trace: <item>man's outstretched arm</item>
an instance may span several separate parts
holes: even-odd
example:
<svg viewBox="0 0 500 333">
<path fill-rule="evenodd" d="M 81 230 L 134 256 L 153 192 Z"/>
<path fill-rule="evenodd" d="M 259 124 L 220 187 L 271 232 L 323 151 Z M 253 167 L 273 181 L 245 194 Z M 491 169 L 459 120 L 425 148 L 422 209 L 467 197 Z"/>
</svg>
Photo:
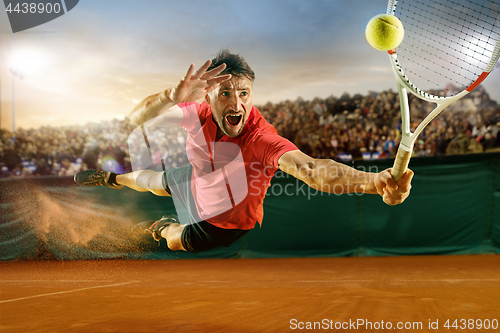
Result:
<svg viewBox="0 0 500 333">
<path fill-rule="evenodd" d="M 338 194 L 353 193 L 359 193 L 378 194 L 382 196 L 383 200 L 386 204 L 393 205 L 400 204 L 408 197 L 411 187 L 411 180 L 413 176 L 413 172 L 409 169 L 397 184 L 392 177 L 389 169 L 383 171 L 378 173 L 371 173 L 357 170 L 346 165 L 327 159 L 315 159 L 310 157 L 298 150 L 285 152 L 280 158 L 278 162 L 281 170 L 303 181 L 311 187 L 320 191 Z"/>
<path fill-rule="evenodd" d="M 175 104 L 193 102 L 203 97 L 208 93 L 216 89 L 220 83 L 229 79 L 231 75 L 224 75 L 218 76 L 227 66 L 223 64 L 207 72 L 211 64 L 211 60 L 208 61 L 194 73 L 194 64 L 191 64 L 183 79 L 174 87 L 153 95 L 147 97 L 134 108 L 129 117 L 132 122 L 137 125 L 141 125 L 150 120 L 162 114 L 169 113 L 169 117 L 172 121 L 172 126 L 180 126 L 182 119 L 182 110 Z"/>
</svg>

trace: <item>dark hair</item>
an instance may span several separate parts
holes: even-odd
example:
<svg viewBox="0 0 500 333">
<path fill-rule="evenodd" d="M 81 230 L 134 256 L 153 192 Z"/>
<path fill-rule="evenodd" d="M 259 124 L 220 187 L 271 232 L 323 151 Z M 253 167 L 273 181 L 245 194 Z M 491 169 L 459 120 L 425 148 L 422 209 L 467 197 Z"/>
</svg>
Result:
<svg viewBox="0 0 500 333">
<path fill-rule="evenodd" d="M 226 68 L 220 75 L 230 74 L 234 76 L 241 77 L 243 76 L 246 77 L 252 81 L 255 79 L 255 75 L 253 71 L 250 67 L 245 61 L 243 57 L 238 54 L 231 54 L 228 49 L 222 49 L 216 56 L 212 61 L 211 66 L 207 70 L 207 71 L 219 66 L 224 63 L 226 64 Z"/>
</svg>

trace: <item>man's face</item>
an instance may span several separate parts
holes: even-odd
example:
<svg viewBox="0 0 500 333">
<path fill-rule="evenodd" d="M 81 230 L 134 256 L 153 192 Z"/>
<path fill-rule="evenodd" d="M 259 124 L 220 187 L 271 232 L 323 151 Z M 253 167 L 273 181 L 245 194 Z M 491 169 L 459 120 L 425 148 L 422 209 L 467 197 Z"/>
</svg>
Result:
<svg viewBox="0 0 500 333">
<path fill-rule="evenodd" d="M 229 80 L 221 83 L 219 87 L 211 93 L 206 96 L 206 101 L 211 107 L 214 119 L 220 131 L 224 134 L 230 137 L 236 137 L 241 133 L 248 119 L 252 106 L 252 81 L 245 77 L 238 77 L 234 76 Z"/>
</svg>

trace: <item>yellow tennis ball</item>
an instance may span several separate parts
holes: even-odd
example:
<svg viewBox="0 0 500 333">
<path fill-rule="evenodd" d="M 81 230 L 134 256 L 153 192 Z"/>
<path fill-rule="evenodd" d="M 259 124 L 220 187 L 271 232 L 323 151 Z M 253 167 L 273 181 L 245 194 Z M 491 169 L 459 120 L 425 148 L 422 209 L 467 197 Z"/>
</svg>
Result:
<svg viewBox="0 0 500 333">
<path fill-rule="evenodd" d="M 402 42 L 404 35 L 404 29 L 402 23 L 396 16 L 387 14 L 382 14 L 374 17 L 367 24 L 365 32 L 368 43 L 376 49 L 383 51 L 393 50 Z"/>
</svg>

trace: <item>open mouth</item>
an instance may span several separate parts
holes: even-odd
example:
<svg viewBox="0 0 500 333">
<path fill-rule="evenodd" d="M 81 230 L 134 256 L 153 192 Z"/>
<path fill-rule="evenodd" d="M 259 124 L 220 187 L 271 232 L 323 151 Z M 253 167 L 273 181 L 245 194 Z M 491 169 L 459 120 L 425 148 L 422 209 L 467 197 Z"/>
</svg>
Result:
<svg viewBox="0 0 500 333">
<path fill-rule="evenodd" d="M 225 117 L 227 123 L 232 126 L 238 126 L 240 123 L 242 119 L 242 115 L 240 114 L 230 114 Z"/>
</svg>

